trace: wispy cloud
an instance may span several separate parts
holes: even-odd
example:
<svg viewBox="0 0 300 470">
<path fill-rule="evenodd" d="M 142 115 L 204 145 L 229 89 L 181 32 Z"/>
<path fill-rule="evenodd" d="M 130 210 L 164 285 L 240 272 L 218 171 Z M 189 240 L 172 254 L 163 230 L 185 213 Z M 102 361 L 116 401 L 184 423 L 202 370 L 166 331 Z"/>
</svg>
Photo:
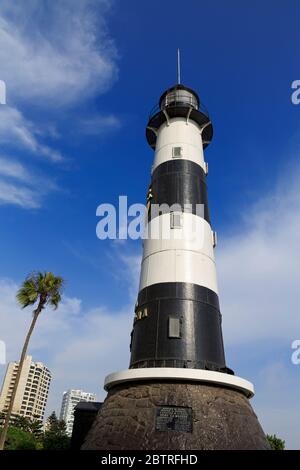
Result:
<svg viewBox="0 0 300 470">
<path fill-rule="evenodd" d="M 109 89 L 117 76 L 116 56 L 117 56 L 115 45 L 107 30 L 105 16 L 108 12 L 111 1 L 107 0 L 62 0 L 55 2 L 48 0 L 41 2 L 37 0 L 26 0 L 26 7 L 23 0 L 2 0 L 0 7 L 0 50 L 1 78 L 6 81 L 8 89 L 8 98 L 18 102 L 29 101 L 42 106 L 59 107 L 76 103 Z"/>
<path fill-rule="evenodd" d="M 7 156 L 0 156 L 0 205 L 6 204 L 19 206 L 25 209 L 40 208 L 44 196 L 50 192 L 58 190 L 57 184 L 45 177 L 35 174 L 19 162 Z"/>
<path fill-rule="evenodd" d="M 10 204 L 19 206 L 23 208 L 36 208 L 40 207 L 40 197 L 36 192 L 31 189 L 21 186 L 3 181 L 2 182 L 0 178 L 0 204 Z"/>
<path fill-rule="evenodd" d="M 129 292 L 130 297 L 133 303 L 135 303 L 137 297 L 138 291 L 139 279 L 141 267 L 141 255 L 130 254 L 126 253 L 126 246 L 125 249 L 117 244 L 113 244 L 118 257 L 119 268 L 117 272 L 116 277 L 126 279 L 127 281 Z"/>
<path fill-rule="evenodd" d="M 217 250 L 217 265 L 220 288 L 225 337 L 227 342 L 234 343 L 267 339 L 281 339 L 289 342 L 300 329 L 299 305 L 300 295 L 298 286 L 300 257 L 299 245 L 300 221 L 300 172 L 297 164 L 290 174 L 285 176 L 271 193 L 267 194 L 252 207 L 248 209 L 245 222 L 240 221 L 241 229 L 232 236 L 220 240 L 220 245 Z"/>
<path fill-rule="evenodd" d="M 53 121 L 57 115 L 60 120 L 63 107 L 69 120 L 74 120 L 73 107 L 105 91 L 111 87 L 118 75 L 116 48 L 107 28 L 106 19 L 113 0 L 63 0 L 56 2 L 49 0 L 26 0 L 26 6 L 23 0 L 3 0 L 0 5 L 0 49 L 1 77 L 7 84 L 7 105 L 0 106 L 0 143 L 7 153 L 12 154 L 21 150 L 24 157 L 35 156 L 54 162 L 62 161 L 64 157 L 58 147 L 62 140 L 52 143 L 61 134 L 55 125 L 42 124 L 51 107 Z M 7 164 L 2 162 L 0 186 L 0 204 L 14 204 L 24 208 L 36 208 L 41 206 L 42 198 L 49 190 L 51 184 L 47 183 L 44 188 L 29 181 L 25 168 L 16 163 Z M 118 128 L 120 124 L 116 117 L 99 113 L 91 118 L 83 119 L 80 125 L 81 133 L 89 135 L 107 132 Z M 38 108 L 39 122 L 30 111 L 30 107 Z M 80 122 L 80 114 L 76 111 L 76 120 Z M 35 166 L 40 164 L 36 158 Z"/>
<path fill-rule="evenodd" d="M 35 127 L 33 123 L 26 119 L 20 111 L 14 108 L 7 106 L 0 106 L 0 143 L 9 145 L 13 147 L 20 147 L 25 149 L 30 152 L 39 156 L 46 157 L 53 161 L 57 161 L 62 160 L 62 156 L 60 152 L 51 148 L 50 147 L 39 142 L 38 136 L 41 134 L 41 130 Z"/>
<path fill-rule="evenodd" d="M 0 176 L 15 178 L 22 181 L 30 182 L 32 178 L 31 177 L 30 173 L 26 170 L 24 166 L 18 162 L 14 161 L 13 161 L 7 157 L 0 156 Z"/>
</svg>

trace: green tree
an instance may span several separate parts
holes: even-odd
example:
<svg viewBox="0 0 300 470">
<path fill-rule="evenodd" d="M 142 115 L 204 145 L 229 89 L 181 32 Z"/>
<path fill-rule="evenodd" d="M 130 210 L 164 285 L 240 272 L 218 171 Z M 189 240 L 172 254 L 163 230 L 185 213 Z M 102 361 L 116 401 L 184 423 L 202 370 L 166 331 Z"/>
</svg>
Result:
<svg viewBox="0 0 300 470">
<path fill-rule="evenodd" d="M 34 437 L 38 438 L 43 434 L 42 423 L 39 419 L 26 417 L 18 415 L 14 416 L 14 417 L 12 421 L 12 425 L 15 427 L 22 429 L 23 431 L 33 433 Z"/>
<path fill-rule="evenodd" d="M 14 426 L 10 426 L 8 429 L 5 445 L 5 450 L 35 450 L 37 444 L 35 439 L 32 434 Z"/>
<path fill-rule="evenodd" d="M 56 276 L 50 272 L 37 272 L 29 275 L 24 282 L 17 294 L 17 299 L 21 307 L 25 308 L 36 304 L 36 308 L 33 311 L 33 318 L 23 346 L 15 382 L 11 397 L 0 438 L 0 450 L 3 450 L 16 394 L 24 361 L 25 359 L 30 339 L 38 318 L 43 309 L 48 305 L 56 309 L 61 301 L 61 293 L 64 282 L 62 278 Z"/>
<path fill-rule="evenodd" d="M 274 434 L 275 435 L 269 435 L 267 434 L 266 436 L 268 441 L 270 445 L 272 450 L 284 450 L 285 448 L 285 441 L 279 438 Z"/>
<path fill-rule="evenodd" d="M 59 420 L 54 411 L 47 420 L 47 429 L 44 434 L 43 443 L 43 450 L 65 450 L 69 449 L 70 445 L 70 439 L 66 432 L 66 425 L 63 420 Z"/>
<path fill-rule="evenodd" d="M 12 426 L 16 428 L 20 429 L 26 432 L 30 432 L 30 420 L 28 417 L 17 415 L 13 416 L 11 416 L 11 420 L 10 421 Z"/>
<path fill-rule="evenodd" d="M 34 438 L 39 439 L 42 437 L 43 433 L 43 426 L 42 422 L 38 419 L 32 419 L 30 422 L 30 428 L 29 426 L 30 432 L 36 437 Z"/>
</svg>

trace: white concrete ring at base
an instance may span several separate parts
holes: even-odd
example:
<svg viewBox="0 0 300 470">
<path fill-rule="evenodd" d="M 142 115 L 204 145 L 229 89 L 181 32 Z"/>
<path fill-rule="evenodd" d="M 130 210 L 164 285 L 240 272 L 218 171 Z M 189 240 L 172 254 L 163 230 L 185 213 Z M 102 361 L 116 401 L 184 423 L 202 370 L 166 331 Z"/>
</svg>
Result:
<svg viewBox="0 0 300 470">
<path fill-rule="evenodd" d="M 160 380 L 168 380 L 196 382 L 200 382 L 208 384 L 214 384 L 226 387 L 240 391 L 248 398 L 254 397 L 254 387 L 252 383 L 246 380 L 236 376 L 224 373 L 213 371 L 198 369 L 170 368 L 159 368 L 144 368 L 130 369 L 110 374 L 105 378 L 104 389 L 107 391 L 114 386 L 128 382 Z"/>
</svg>

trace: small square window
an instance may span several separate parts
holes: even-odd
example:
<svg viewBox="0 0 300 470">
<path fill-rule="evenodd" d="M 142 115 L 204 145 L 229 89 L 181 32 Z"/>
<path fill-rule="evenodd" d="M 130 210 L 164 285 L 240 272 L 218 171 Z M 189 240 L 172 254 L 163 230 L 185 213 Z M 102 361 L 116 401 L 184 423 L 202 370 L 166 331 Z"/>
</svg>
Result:
<svg viewBox="0 0 300 470">
<path fill-rule="evenodd" d="M 173 147 L 173 158 L 181 158 L 182 156 L 182 147 Z"/>
<path fill-rule="evenodd" d="M 217 234 L 214 230 L 212 233 L 213 248 L 214 246 L 214 249 L 217 245 Z"/>
<path fill-rule="evenodd" d="M 177 213 L 173 212 L 171 212 L 170 215 L 170 228 L 172 229 L 181 228 L 182 226 L 182 213 L 178 212 Z"/>
<path fill-rule="evenodd" d="M 170 317 L 169 318 L 169 329 L 168 334 L 169 338 L 179 338 L 181 337 L 180 330 L 180 321 L 178 318 Z"/>
</svg>

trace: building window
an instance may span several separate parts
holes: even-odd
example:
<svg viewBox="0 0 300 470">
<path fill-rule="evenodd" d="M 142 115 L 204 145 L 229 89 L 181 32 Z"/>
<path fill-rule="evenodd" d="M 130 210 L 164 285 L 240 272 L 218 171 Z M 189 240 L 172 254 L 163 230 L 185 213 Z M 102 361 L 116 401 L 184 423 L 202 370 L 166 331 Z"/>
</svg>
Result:
<svg viewBox="0 0 300 470">
<path fill-rule="evenodd" d="M 173 147 L 172 152 L 172 157 L 175 158 L 181 158 L 182 156 L 182 147 L 176 146 L 177 147 Z"/>
<path fill-rule="evenodd" d="M 178 212 L 177 213 L 173 212 L 171 212 L 170 215 L 170 227 L 171 229 L 182 228 L 182 213 Z"/>
<path fill-rule="evenodd" d="M 169 317 L 169 323 L 168 334 L 169 338 L 179 338 L 181 337 L 180 326 L 180 320 L 179 318 Z"/>
<path fill-rule="evenodd" d="M 212 231 L 212 235 L 213 247 L 215 248 L 217 245 L 217 233 L 214 231 Z"/>
</svg>

